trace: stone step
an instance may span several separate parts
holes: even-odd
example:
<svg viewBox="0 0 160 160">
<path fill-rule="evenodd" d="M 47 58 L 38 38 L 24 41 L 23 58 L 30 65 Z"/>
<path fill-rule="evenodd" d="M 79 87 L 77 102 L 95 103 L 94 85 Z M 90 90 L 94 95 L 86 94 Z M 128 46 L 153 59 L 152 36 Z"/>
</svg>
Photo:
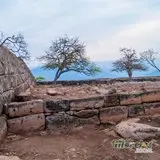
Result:
<svg viewBox="0 0 160 160">
<path fill-rule="evenodd" d="M 42 113 L 44 113 L 43 101 L 41 100 L 32 100 L 34 101 L 20 102 L 14 102 L 7 105 L 5 110 L 6 114 L 10 117 L 8 118 L 20 117 L 30 115 Z"/>
</svg>

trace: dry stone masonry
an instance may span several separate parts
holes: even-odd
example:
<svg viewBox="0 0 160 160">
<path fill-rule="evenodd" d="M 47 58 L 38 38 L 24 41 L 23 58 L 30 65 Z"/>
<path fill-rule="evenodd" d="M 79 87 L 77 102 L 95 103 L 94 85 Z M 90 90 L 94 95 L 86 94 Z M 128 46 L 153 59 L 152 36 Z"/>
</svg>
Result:
<svg viewBox="0 0 160 160">
<path fill-rule="evenodd" d="M 98 125 L 103 124 L 112 124 L 114 125 L 128 118 L 136 117 L 146 115 L 152 116 L 160 113 L 160 91 L 151 91 L 143 93 L 135 94 L 129 94 L 123 95 L 125 94 L 109 93 L 108 95 L 102 96 L 83 99 L 63 100 L 35 100 L 23 102 L 14 102 L 9 104 L 6 110 L 6 114 L 8 117 L 7 123 L 9 132 L 18 133 L 24 133 L 34 131 L 47 129 L 52 130 L 56 130 L 60 128 L 65 129 L 71 129 L 74 127 L 86 124 Z"/>
<path fill-rule="evenodd" d="M 114 125 L 126 119 L 140 116 L 147 115 L 151 116 L 156 114 L 160 114 L 160 91 L 146 91 L 139 93 L 135 94 L 125 94 L 117 93 L 116 90 L 112 90 L 106 94 L 100 96 L 87 98 L 75 99 L 65 99 L 55 100 L 53 95 L 53 99 L 35 100 L 29 95 L 31 94 L 23 91 L 25 91 L 34 84 L 33 76 L 28 68 L 24 62 L 11 53 L 5 48 L 1 48 L 0 51 L 0 141 L 3 140 L 7 132 L 18 133 L 29 133 L 34 131 L 47 129 L 52 130 L 56 130 L 60 128 L 65 129 L 71 129 L 74 127 L 87 124 L 89 125 L 112 124 Z M 74 82 L 60 82 L 65 85 L 82 84 L 87 83 L 85 84 L 110 83 L 114 82 L 108 79 L 106 80 L 84 81 Z M 49 94 L 54 95 L 58 93 L 52 92 L 48 91 Z M 158 78 L 153 79 L 158 82 L 159 78 Z M 143 79 L 137 79 L 137 81 L 141 81 Z M 123 78 L 122 82 L 126 80 Z M 46 81 L 44 84 L 48 84 Z"/>
<path fill-rule="evenodd" d="M 4 114 L 3 116 L 5 110 L 4 106 L 6 106 L 15 99 L 16 95 L 17 95 L 27 90 L 30 86 L 34 85 L 34 80 L 32 75 L 30 71 L 24 62 L 20 59 L 10 52 L 5 48 L 0 47 L 0 141 L 2 140 L 5 135 L 7 131 L 6 118 Z M 9 112 L 11 112 L 10 109 Z M 15 113 L 18 114 L 20 113 Z"/>
</svg>

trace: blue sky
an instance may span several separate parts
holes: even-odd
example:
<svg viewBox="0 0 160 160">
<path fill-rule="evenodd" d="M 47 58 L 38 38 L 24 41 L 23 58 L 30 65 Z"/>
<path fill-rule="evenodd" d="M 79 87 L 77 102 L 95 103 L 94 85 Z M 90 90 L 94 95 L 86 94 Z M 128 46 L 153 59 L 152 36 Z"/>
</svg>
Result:
<svg viewBox="0 0 160 160">
<path fill-rule="evenodd" d="M 32 60 L 29 65 L 32 67 L 40 64 L 35 59 L 48 49 L 50 42 L 60 36 L 67 34 L 70 36 L 79 36 L 81 40 L 85 42 L 87 46 L 87 55 L 94 61 L 107 61 L 114 60 L 120 57 L 119 48 L 122 47 L 131 47 L 136 48 L 137 52 L 140 52 L 149 48 L 153 48 L 158 51 L 160 51 L 160 0 L 33 0 L 0 0 L 0 17 L 1 21 L 0 26 L 0 30 L 9 35 L 15 33 L 19 32 L 23 33 L 29 45 L 29 50 L 32 56 Z"/>
</svg>

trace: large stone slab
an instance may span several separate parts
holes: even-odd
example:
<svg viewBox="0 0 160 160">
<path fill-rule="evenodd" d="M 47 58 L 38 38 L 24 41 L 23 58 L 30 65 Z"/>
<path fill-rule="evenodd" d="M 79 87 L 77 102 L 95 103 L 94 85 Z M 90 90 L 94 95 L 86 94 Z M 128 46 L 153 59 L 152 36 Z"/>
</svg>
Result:
<svg viewBox="0 0 160 160">
<path fill-rule="evenodd" d="M 122 120 L 127 118 L 128 114 L 128 107 L 124 106 L 118 106 L 114 107 L 111 107 L 103 109 L 100 110 L 100 119 L 101 123 L 109 123 L 113 124 L 121 121 Z"/>
<path fill-rule="evenodd" d="M 6 116 L 0 116 L 0 143 L 3 139 L 4 140 L 5 137 L 7 133 L 7 129 Z"/>
<path fill-rule="evenodd" d="M 47 100 L 45 103 L 45 111 L 46 113 L 59 112 L 68 111 L 70 109 L 69 105 L 69 101 L 67 100 L 56 101 L 52 100 Z"/>
<path fill-rule="evenodd" d="M 116 127 L 115 131 L 124 138 L 129 138 L 137 140 L 142 140 L 156 138 L 160 137 L 160 128 L 158 127 L 153 127 L 149 125 L 138 123 L 131 120 L 127 120 L 129 121 L 124 121 L 118 124 Z"/>
<path fill-rule="evenodd" d="M 131 105 L 134 104 L 132 105 L 137 104 L 141 104 L 142 103 L 141 94 L 121 94 L 120 97 L 120 105 Z"/>
<path fill-rule="evenodd" d="M 147 92 L 142 94 L 142 101 L 143 103 L 154 102 L 160 102 L 160 91 L 150 91 L 152 92 Z"/>
<path fill-rule="evenodd" d="M 14 133 L 24 133 L 32 131 L 43 130 L 45 127 L 45 118 L 44 114 L 38 114 L 34 115 L 31 115 L 18 118 L 10 119 L 7 120 L 8 127 L 8 131 Z"/>
<path fill-rule="evenodd" d="M 70 129 L 74 127 L 74 126 L 78 126 L 88 124 L 100 124 L 100 122 L 98 118 L 98 116 L 94 116 L 89 118 L 80 118 L 73 116 L 70 115 L 66 113 L 62 112 L 63 113 L 56 113 L 52 115 L 46 117 L 46 123 L 47 129 L 52 130 L 59 129 L 57 128 Z"/>
<path fill-rule="evenodd" d="M 72 100 L 70 103 L 70 110 L 73 111 L 78 111 L 87 109 L 102 108 L 104 105 L 104 97 L 91 97 L 93 98 L 82 99 Z"/>
<path fill-rule="evenodd" d="M 44 112 L 43 101 L 41 100 L 32 100 L 34 101 L 22 102 L 18 102 L 10 103 L 8 106 L 7 112 L 10 118 L 11 117 L 21 117 L 23 116 L 35 114 L 42 113 Z"/>
<path fill-rule="evenodd" d="M 145 114 L 148 115 L 153 115 L 160 114 L 160 103 L 151 103 L 149 104 L 144 104 Z"/>
<path fill-rule="evenodd" d="M 19 157 L 15 156 L 5 156 L 1 155 L 0 158 L 0 160 L 21 160 Z"/>
</svg>

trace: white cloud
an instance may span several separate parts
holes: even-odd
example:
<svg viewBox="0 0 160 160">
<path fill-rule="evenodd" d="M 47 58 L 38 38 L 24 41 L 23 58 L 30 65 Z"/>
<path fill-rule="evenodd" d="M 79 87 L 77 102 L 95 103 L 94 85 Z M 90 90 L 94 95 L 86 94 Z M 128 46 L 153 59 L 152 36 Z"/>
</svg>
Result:
<svg viewBox="0 0 160 160">
<path fill-rule="evenodd" d="M 49 45 L 51 40 L 54 40 L 58 36 L 64 35 L 66 33 L 72 36 L 78 36 L 87 43 L 87 53 L 91 58 L 93 60 L 110 60 L 115 59 L 119 56 L 118 49 L 122 46 L 138 48 L 138 51 L 147 48 L 153 47 L 158 49 L 160 33 L 160 25 L 159 16 L 160 12 L 158 6 L 159 2 L 158 0 L 154 0 L 154 4 L 151 0 L 78 0 L 61 0 L 57 1 L 49 0 L 17 0 L 10 2 L 10 0 L 3 0 L 5 4 L 2 10 L 0 8 L 0 20 L 1 18 L 0 30 L 2 30 L 8 34 L 12 34 L 19 31 L 23 33 L 29 44 L 29 49 L 32 54 L 32 59 L 31 65 L 39 65 L 35 60 L 36 56 L 42 55 Z M 2 9 L 3 2 L 0 7 Z"/>
</svg>

